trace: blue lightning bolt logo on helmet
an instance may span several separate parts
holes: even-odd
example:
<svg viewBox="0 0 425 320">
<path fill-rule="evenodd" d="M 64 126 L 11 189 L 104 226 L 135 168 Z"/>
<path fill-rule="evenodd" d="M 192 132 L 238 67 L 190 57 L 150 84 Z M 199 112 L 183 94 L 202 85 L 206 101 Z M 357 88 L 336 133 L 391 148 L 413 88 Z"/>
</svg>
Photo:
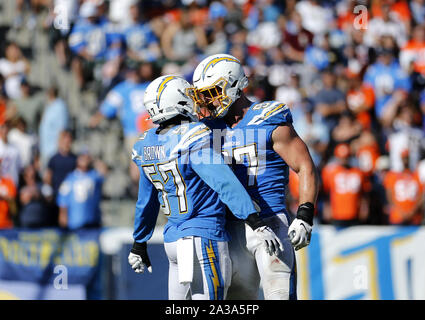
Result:
<svg viewBox="0 0 425 320">
<path fill-rule="evenodd" d="M 196 105 L 196 110 L 201 117 L 205 117 L 205 113 L 202 111 L 202 107 L 207 109 L 207 116 L 215 117 L 219 118 L 225 116 L 229 108 L 240 96 L 243 89 L 247 87 L 248 81 L 241 64 L 239 60 L 231 55 L 223 54 L 218 54 L 207 57 L 203 60 L 194 71 L 193 79 L 193 83 L 195 87 L 194 98 Z"/>
</svg>

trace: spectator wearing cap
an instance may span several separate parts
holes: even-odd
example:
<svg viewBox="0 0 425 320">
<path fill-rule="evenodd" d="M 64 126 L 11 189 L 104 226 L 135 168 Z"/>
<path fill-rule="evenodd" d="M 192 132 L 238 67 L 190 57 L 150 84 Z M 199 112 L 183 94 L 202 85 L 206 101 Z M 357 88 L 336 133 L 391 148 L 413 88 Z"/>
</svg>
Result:
<svg viewBox="0 0 425 320">
<path fill-rule="evenodd" d="M 102 162 L 96 161 L 93 169 L 93 159 L 87 151 L 83 151 L 77 158 L 77 166 L 75 170 L 68 175 L 60 187 L 57 203 L 60 209 L 59 216 L 59 223 L 60 227 L 72 230 L 87 228 L 97 228 L 101 226 L 101 215 L 100 204 L 102 192 L 102 187 L 106 171 L 106 167 Z"/>
<path fill-rule="evenodd" d="M 356 225 L 366 221 L 368 214 L 368 199 L 367 194 L 370 190 L 369 182 L 361 170 L 357 167 L 353 167 L 350 163 L 350 156 L 351 152 L 349 144 L 340 144 L 336 146 L 334 153 L 336 161 L 328 164 L 322 170 L 323 191 L 329 195 L 329 203 L 326 201 L 324 216 L 325 220 L 338 227 L 346 227 Z"/>
<path fill-rule="evenodd" d="M 377 118 L 384 127 L 389 127 L 393 121 L 394 112 L 405 98 L 411 87 L 410 80 L 401 68 L 396 59 L 394 58 L 392 49 L 380 48 L 377 51 L 377 62 L 368 67 L 363 80 L 365 85 L 372 87 L 375 97 L 375 114 Z"/>
<path fill-rule="evenodd" d="M 384 181 L 384 185 L 387 191 L 388 211 L 390 224 L 401 225 L 420 225 L 423 220 L 423 208 L 424 202 L 423 189 L 418 176 L 415 172 L 409 169 L 409 149 L 404 149 L 401 154 L 403 168 L 402 172 L 390 171 L 385 175 Z"/>
<path fill-rule="evenodd" d="M 13 180 L 7 177 L 0 171 L 0 229 L 10 228 L 13 227 L 13 217 L 16 213 L 16 204 L 15 200 L 17 192 L 16 185 Z M 5 155 L 4 151 L 0 151 L 0 166 L 4 160 L 4 155 Z"/>
<path fill-rule="evenodd" d="M 48 102 L 43 112 L 39 128 L 39 144 L 42 166 L 45 167 L 48 161 L 58 150 L 58 141 L 60 133 L 69 127 L 69 115 L 67 106 L 63 100 L 58 95 L 58 90 L 56 87 L 52 87 L 47 91 Z"/>
</svg>

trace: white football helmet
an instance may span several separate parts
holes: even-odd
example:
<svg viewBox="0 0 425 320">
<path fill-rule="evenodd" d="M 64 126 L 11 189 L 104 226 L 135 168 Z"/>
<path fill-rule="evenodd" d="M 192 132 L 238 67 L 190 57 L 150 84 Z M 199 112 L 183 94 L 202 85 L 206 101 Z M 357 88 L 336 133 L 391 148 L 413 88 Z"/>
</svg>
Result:
<svg viewBox="0 0 425 320">
<path fill-rule="evenodd" d="M 144 105 L 150 116 L 152 123 L 159 124 L 178 115 L 182 115 L 187 117 L 193 121 L 198 121 L 198 118 L 194 110 L 193 91 L 193 87 L 183 78 L 179 76 L 167 75 L 156 78 L 147 86 L 144 96 Z"/>
<path fill-rule="evenodd" d="M 210 116 L 217 117 L 223 117 L 227 112 L 231 104 L 235 102 L 240 96 L 243 89 L 247 87 L 248 83 L 248 79 L 245 74 L 242 65 L 238 59 L 228 54 L 217 54 L 205 58 L 196 68 L 193 75 L 193 84 L 195 87 L 195 94 L 194 99 L 197 106 L 197 112 L 200 113 L 199 106 L 207 106 Z M 220 102 L 212 106 L 215 101 Z"/>
</svg>

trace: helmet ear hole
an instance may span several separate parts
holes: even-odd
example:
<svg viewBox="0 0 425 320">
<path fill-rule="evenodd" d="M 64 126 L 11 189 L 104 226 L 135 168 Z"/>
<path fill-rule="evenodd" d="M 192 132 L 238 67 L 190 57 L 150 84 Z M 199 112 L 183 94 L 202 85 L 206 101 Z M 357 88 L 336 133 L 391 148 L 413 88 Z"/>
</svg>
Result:
<svg viewBox="0 0 425 320">
<path fill-rule="evenodd" d="M 248 85 L 248 79 L 246 76 L 242 78 L 240 83 L 239 88 L 242 89 L 246 88 Z"/>
<path fill-rule="evenodd" d="M 196 121 L 196 115 L 193 110 L 193 104 L 194 102 L 192 97 L 185 93 L 194 88 L 184 79 L 185 78 L 170 75 L 166 75 L 157 78 L 149 84 L 145 91 L 144 98 L 144 102 L 146 109 L 150 115 L 152 122 L 156 124 L 160 124 L 180 114 L 188 116 L 191 120 Z"/>
</svg>

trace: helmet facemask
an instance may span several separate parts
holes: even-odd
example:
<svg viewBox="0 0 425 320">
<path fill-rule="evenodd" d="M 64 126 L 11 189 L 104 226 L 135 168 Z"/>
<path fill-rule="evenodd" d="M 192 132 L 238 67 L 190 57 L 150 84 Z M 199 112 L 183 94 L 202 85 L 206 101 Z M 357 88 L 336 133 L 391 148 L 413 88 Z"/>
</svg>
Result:
<svg viewBox="0 0 425 320">
<path fill-rule="evenodd" d="M 227 92 L 228 82 L 225 78 L 221 77 L 215 81 L 212 85 L 205 87 L 197 89 L 195 88 L 193 92 L 193 99 L 195 102 L 195 111 L 199 116 L 201 118 L 218 118 L 222 117 L 227 113 L 228 109 L 233 102 L 233 100 L 228 96 Z"/>
</svg>

